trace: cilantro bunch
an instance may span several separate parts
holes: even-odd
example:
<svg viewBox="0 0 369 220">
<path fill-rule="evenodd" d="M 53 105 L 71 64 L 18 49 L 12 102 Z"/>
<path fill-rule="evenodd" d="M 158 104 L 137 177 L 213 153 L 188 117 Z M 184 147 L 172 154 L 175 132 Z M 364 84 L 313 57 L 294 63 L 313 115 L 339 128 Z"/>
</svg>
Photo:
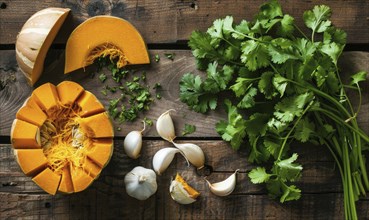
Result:
<svg viewBox="0 0 369 220">
<path fill-rule="evenodd" d="M 369 185 L 363 152 L 369 143 L 369 137 L 359 128 L 356 117 L 360 109 L 361 101 L 360 82 L 365 80 L 367 74 L 363 72 L 353 74 L 348 84 L 343 83 L 337 64 L 346 42 L 346 33 L 332 25 L 330 20 L 331 12 L 329 6 L 321 5 L 304 12 L 303 19 L 308 33 L 304 33 L 294 22 L 294 17 L 283 13 L 279 3 L 272 0 L 262 5 L 258 13 L 252 21 L 243 20 L 236 25 L 231 16 L 215 20 L 213 24 L 206 32 L 194 31 L 190 37 L 189 44 L 196 59 L 198 69 L 206 71 L 206 78 L 187 72 L 180 81 L 180 99 L 194 111 L 204 113 L 217 108 L 223 102 L 229 117 L 217 123 L 216 129 L 223 139 L 229 142 L 233 149 L 238 149 L 244 145 L 249 151 L 248 161 L 261 165 L 249 172 L 250 181 L 256 184 L 264 183 L 270 195 L 282 202 L 300 199 L 301 191 L 294 183 L 301 177 L 303 166 L 297 162 L 298 154 L 290 152 L 291 147 L 305 143 L 326 146 L 332 154 L 342 178 L 346 219 L 357 219 L 355 201 L 369 189 Z M 346 94 L 349 89 L 358 93 L 359 105 L 354 107 Z M 230 97 L 223 100 L 218 97 Z"/>
</svg>

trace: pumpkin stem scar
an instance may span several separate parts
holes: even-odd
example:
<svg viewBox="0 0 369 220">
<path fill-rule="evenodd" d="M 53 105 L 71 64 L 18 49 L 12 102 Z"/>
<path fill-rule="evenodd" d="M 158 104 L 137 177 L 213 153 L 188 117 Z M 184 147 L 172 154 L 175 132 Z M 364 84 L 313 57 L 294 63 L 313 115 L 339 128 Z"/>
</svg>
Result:
<svg viewBox="0 0 369 220">
<path fill-rule="evenodd" d="M 121 68 L 127 65 L 128 61 L 122 50 L 110 43 L 106 43 L 98 46 L 93 49 L 92 50 L 89 54 L 85 62 L 85 66 L 87 66 L 93 63 L 96 58 L 102 57 L 104 58 L 108 56 L 111 61 L 117 60 L 116 64 L 117 68 Z"/>
</svg>

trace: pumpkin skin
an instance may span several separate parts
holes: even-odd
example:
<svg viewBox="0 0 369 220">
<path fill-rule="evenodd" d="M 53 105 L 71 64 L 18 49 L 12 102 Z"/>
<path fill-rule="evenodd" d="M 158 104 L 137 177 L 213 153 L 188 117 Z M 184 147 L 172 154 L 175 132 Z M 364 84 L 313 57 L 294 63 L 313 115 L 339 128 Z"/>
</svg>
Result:
<svg viewBox="0 0 369 220">
<path fill-rule="evenodd" d="M 84 90 L 82 86 L 72 81 L 65 81 L 55 86 L 50 83 L 46 83 L 35 89 L 31 95 L 17 113 L 11 131 L 11 139 L 16 159 L 21 169 L 27 176 L 31 176 L 34 182 L 49 194 L 64 193 L 71 193 L 83 191 L 97 179 L 103 169 L 109 162 L 113 152 L 113 126 L 110 119 L 103 106 L 93 94 Z M 86 109 L 90 109 L 89 114 L 86 114 Z M 27 114 L 34 114 L 33 118 Z"/>
<path fill-rule="evenodd" d="M 30 85 L 34 85 L 42 74 L 44 61 L 47 53 L 60 28 L 71 10 L 67 8 L 47 8 L 37 12 L 27 20 L 18 34 L 16 42 L 16 59 L 20 69 L 25 76 Z"/>
<path fill-rule="evenodd" d="M 145 64 L 151 63 L 150 61 L 145 42 L 140 34 L 135 27 L 126 20 L 112 16 L 102 15 L 90 18 L 83 22 L 73 31 L 69 37 L 66 45 L 65 62 L 65 73 L 69 73 L 78 69 L 83 68 L 93 63 L 94 59 L 101 56 L 107 56 L 111 58 L 118 58 L 117 67 L 120 68 L 126 65 Z"/>
</svg>

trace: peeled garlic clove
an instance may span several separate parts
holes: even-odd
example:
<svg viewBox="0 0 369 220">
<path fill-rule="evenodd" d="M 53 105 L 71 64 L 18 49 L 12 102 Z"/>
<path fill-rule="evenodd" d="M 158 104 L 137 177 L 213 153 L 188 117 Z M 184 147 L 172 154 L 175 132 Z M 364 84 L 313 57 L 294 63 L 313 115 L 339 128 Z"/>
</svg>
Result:
<svg viewBox="0 0 369 220">
<path fill-rule="evenodd" d="M 171 148 L 167 147 L 169 148 L 163 148 L 156 152 L 153 158 L 153 168 L 158 175 L 161 175 L 169 166 L 173 159 L 175 155 L 175 154 L 180 152 L 181 151 L 175 148 Z"/>
<path fill-rule="evenodd" d="M 172 181 L 170 186 L 169 189 L 172 199 L 181 204 L 190 204 L 196 201 L 196 199 L 200 194 L 200 193 L 190 186 L 185 181 L 177 172 L 176 178 Z"/>
<path fill-rule="evenodd" d="M 238 168 L 233 174 L 226 179 L 220 182 L 215 183 L 211 184 L 207 179 L 205 179 L 208 184 L 209 187 L 211 192 L 216 195 L 219 196 L 226 196 L 232 193 L 235 188 L 236 184 L 236 175 L 238 171 Z"/>
<path fill-rule="evenodd" d="M 174 126 L 173 121 L 170 115 L 170 111 L 175 111 L 174 109 L 170 109 L 162 114 L 158 119 L 156 124 L 156 128 L 159 135 L 164 139 L 171 142 L 175 139 L 175 130 Z"/>
<path fill-rule="evenodd" d="M 140 153 L 142 146 L 142 133 L 145 129 L 145 122 L 143 122 L 144 124 L 144 128 L 140 131 L 132 131 L 128 133 L 124 140 L 124 149 L 126 153 L 129 157 L 133 159 L 137 159 L 140 155 Z"/>
<path fill-rule="evenodd" d="M 205 156 L 201 148 L 197 145 L 189 143 L 179 144 L 172 142 L 175 146 L 176 147 L 183 152 L 184 156 L 187 158 L 189 162 L 199 169 L 203 167 L 204 167 L 205 161 Z"/>
</svg>

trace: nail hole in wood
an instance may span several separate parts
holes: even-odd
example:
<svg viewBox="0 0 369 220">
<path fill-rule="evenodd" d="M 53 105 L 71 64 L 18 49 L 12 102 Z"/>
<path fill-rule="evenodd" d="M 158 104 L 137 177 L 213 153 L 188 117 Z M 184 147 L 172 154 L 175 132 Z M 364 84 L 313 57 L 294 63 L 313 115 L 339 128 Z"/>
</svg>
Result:
<svg viewBox="0 0 369 220">
<path fill-rule="evenodd" d="M 49 202 L 45 202 L 44 206 L 45 204 L 45 208 L 51 208 L 51 203 Z"/>
<path fill-rule="evenodd" d="M 6 9 L 7 5 L 5 2 L 2 2 L 0 5 L 1 10 L 2 9 Z"/>
</svg>

